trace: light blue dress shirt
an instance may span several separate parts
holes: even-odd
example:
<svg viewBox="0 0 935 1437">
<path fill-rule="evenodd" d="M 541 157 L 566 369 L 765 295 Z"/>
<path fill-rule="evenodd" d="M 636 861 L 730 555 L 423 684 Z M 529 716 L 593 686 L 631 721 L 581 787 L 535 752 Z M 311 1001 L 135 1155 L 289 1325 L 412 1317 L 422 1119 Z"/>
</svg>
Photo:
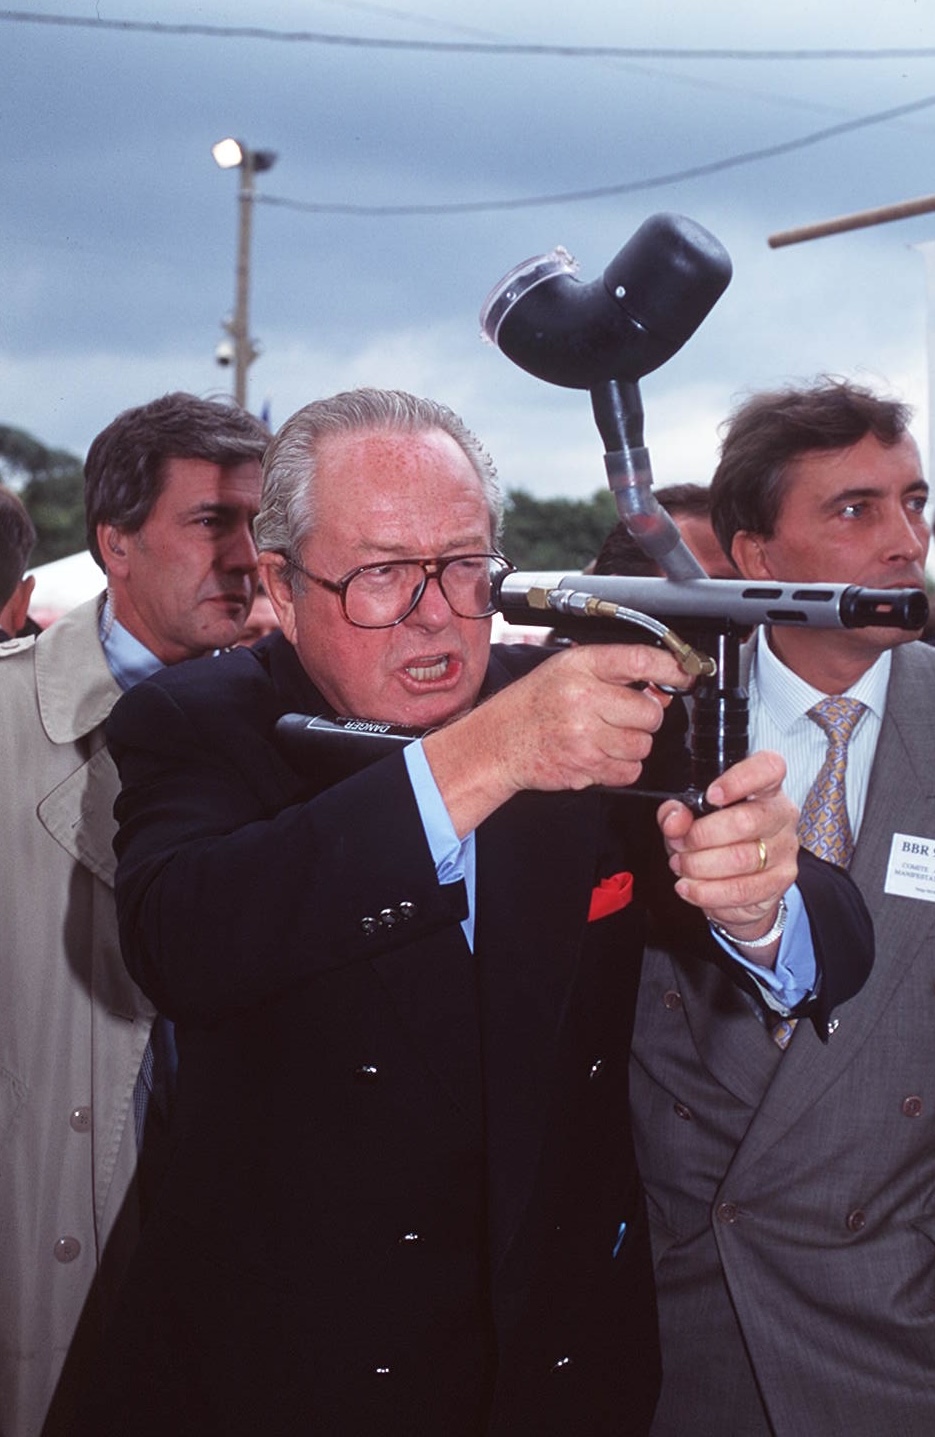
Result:
<svg viewBox="0 0 935 1437">
<path fill-rule="evenodd" d="M 154 1085 L 159 1085 L 166 1095 L 165 1102 L 174 1085 L 178 1062 L 173 1025 L 167 1018 L 157 1015 L 142 1060 L 133 1095 L 134 1119 L 137 1148 L 142 1151 L 147 1111 L 153 1096 Z M 113 677 L 124 692 L 155 673 L 165 665 L 115 618 L 107 600 L 99 618 L 99 636 L 106 661 Z M 158 1079 L 156 1071 L 158 1049 Z"/>
<path fill-rule="evenodd" d="M 769 647 L 764 629 L 759 630 L 749 680 L 749 724 L 751 749 L 771 749 L 782 753 L 788 769 L 784 789 L 800 809 L 823 763 L 827 748 L 827 734 L 807 715 L 807 711 L 826 697 L 785 666 Z M 861 824 L 873 761 L 885 711 L 886 698 L 892 663 L 892 652 L 887 649 L 845 694 L 867 706 L 849 740 L 845 783 L 847 810 L 852 833 L 857 838 Z"/>
<path fill-rule="evenodd" d="M 418 740 L 405 746 L 404 756 L 419 811 L 440 884 L 447 884 L 463 881 L 467 893 L 468 915 L 461 923 L 469 947 L 473 953 L 475 894 L 475 841 L 473 831 L 462 840 L 458 838 L 422 747 L 422 741 Z"/>
<path fill-rule="evenodd" d="M 113 677 L 124 692 L 142 680 L 151 676 L 164 666 L 160 660 L 112 616 L 109 606 L 106 602 L 99 621 L 99 634 L 106 661 Z"/>
</svg>

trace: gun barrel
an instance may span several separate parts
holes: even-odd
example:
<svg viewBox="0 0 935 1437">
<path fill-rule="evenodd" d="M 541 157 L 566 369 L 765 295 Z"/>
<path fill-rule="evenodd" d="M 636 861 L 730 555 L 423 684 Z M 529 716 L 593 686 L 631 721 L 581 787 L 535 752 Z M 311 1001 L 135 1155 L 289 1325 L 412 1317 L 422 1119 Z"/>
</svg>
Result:
<svg viewBox="0 0 935 1437">
<path fill-rule="evenodd" d="M 773 583 L 701 578 L 681 580 L 544 571 L 507 573 L 500 581 L 493 601 L 506 620 L 526 624 L 554 624 L 556 608 L 566 609 L 565 602 L 549 602 L 550 591 L 573 591 L 660 618 L 676 629 L 690 623 L 712 626 L 729 622 L 739 628 L 750 628 L 763 623 L 831 628 L 892 627 L 908 631 L 920 630 L 928 619 L 928 601 L 921 589 L 872 589 L 854 585 Z"/>
</svg>

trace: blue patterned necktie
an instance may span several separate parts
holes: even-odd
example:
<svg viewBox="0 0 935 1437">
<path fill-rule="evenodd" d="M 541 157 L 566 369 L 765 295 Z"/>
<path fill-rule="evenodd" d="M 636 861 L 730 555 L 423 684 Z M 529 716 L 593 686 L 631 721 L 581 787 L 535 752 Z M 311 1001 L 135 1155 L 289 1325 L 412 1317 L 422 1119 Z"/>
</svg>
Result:
<svg viewBox="0 0 935 1437">
<path fill-rule="evenodd" d="M 824 762 L 806 799 L 799 819 L 798 834 L 800 844 L 819 858 L 847 869 L 853 856 L 854 842 L 846 808 L 845 777 L 848 744 L 858 722 L 865 710 L 865 704 L 839 695 L 824 699 L 808 711 L 808 717 L 826 732 L 828 745 Z"/>
</svg>

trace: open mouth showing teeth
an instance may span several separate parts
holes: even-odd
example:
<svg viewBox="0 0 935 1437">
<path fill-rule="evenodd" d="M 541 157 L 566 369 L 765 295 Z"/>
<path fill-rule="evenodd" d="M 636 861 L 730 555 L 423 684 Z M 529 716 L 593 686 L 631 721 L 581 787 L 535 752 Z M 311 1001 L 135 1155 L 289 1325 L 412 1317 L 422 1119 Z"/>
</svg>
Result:
<svg viewBox="0 0 935 1437">
<path fill-rule="evenodd" d="M 445 676 L 449 665 L 449 655 L 443 655 L 429 662 L 424 661 L 420 663 L 406 666 L 406 671 L 409 676 L 418 682 L 427 682 L 439 680 Z"/>
</svg>

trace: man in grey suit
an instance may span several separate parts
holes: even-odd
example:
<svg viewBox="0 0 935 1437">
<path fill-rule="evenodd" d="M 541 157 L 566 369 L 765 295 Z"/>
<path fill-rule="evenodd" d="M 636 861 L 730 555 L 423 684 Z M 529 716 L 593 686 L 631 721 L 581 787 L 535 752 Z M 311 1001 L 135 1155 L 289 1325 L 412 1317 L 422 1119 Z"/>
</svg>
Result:
<svg viewBox="0 0 935 1437">
<path fill-rule="evenodd" d="M 876 925 L 876 967 L 862 990 L 822 1032 L 807 1020 L 784 1027 L 713 970 L 680 953 L 648 953 L 636 1020 L 631 1086 L 638 1157 L 650 1200 L 665 1379 L 652 1437 L 830 1437 L 931 1437 L 935 1427 L 935 653 L 912 635 L 885 628 L 857 630 L 778 627 L 758 633 L 748 646 L 751 747 L 778 749 L 788 764 L 787 792 L 802 808 L 827 761 L 828 738 L 808 711 L 830 695 L 857 701 L 844 770 L 847 818 L 835 828 L 846 847 L 837 854 L 859 886 Z M 714 528 L 743 576 L 758 580 L 850 582 L 877 588 L 923 585 L 929 535 L 924 509 L 928 493 L 905 407 L 854 385 L 824 379 L 812 385 L 752 397 L 731 417 L 712 487 Z"/>
</svg>

